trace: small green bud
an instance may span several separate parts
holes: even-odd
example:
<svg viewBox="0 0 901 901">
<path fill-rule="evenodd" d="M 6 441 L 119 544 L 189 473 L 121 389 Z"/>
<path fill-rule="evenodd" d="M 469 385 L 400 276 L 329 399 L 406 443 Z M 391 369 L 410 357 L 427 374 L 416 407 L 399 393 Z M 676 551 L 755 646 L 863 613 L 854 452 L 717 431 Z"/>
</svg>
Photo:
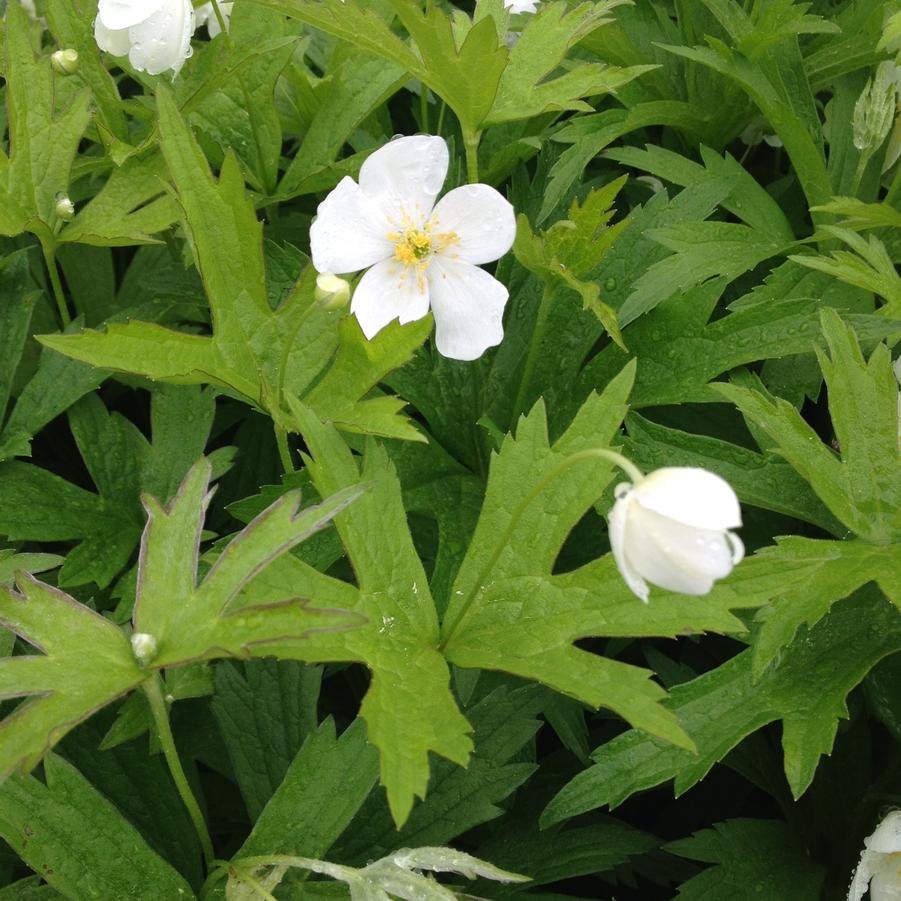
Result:
<svg viewBox="0 0 901 901">
<path fill-rule="evenodd" d="M 59 194 L 56 196 L 55 211 L 56 215 L 61 221 L 68 222 L 74 218 L 75 212 L 75 208 L 71 199 L 66 194 Z"/>
<path fill-rule="evenodd" d="M 58 50 L 51 55 L 51 64 L 55 71 L 62 75 L 66 76 L 74 74 L 78 70 L 79 57 L 78 53 L 75 49 L 67 48 Z"/>
<path fill-rule="evenodd" d="M 855 147 L 864 154 L 871 156 L 883 143 L 893 124 L 896 108 L 896 90 L 895 63 L 883 62 L 877 68 L 875 75 L 868 81 L 855 106 L 853 116 L 853 142 Z"/>
<path fill-rule="evenodd" d="M 332 309 L 340 307 L 346 304 L 350 297 L 350 282 L 331 273 L 325 272 L 317 274 L 316 285 L 314 295 L 316 300 L 326 307 Z"/>
</svg>

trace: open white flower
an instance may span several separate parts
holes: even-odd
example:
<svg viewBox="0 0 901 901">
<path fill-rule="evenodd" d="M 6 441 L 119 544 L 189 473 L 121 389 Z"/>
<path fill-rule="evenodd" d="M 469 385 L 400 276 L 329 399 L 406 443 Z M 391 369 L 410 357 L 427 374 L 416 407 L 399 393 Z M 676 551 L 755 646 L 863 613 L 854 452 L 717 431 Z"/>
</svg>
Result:
<svg viewBox="0 0 901 901">
<path fill-rule="evenodd" d="M 222 32 L 212 2 L 206 2 L 196 8 L 195 11 L 196 27 L 199 28 L 206 25 L 210 38 L 214 38 Z M 233 3 L 226 0 L 222 0 L 219 4 L 220 12 L 222 16 L 226 29 L 228 29 Z"/>
<path fill-rule="evenodd" d="M 396 318 L 403 324 L 422 318 L 432 309 L 436 325 L 436 347 L 444 356 L 460 360 L 473 360 L 503 339 L 502 315 L 508 296 L 507 288 L 478 266 L 498 259 L 511 248 L 515 233 L 515 215 L 509 202 L 494 188 L 481 184 L 458 187 L 435 202 L 448 171 L 449 157 L 446 141 L 433 135 L 396 138 L 369 156 L 360 169 L 359 184 L 346 176 L 322 202 L 310 231 L 312 261 L 318 272 L 348 273 L 366 269 L 352 297 L 351 308 L 367 338 L 371 338 Z"/>
<path fill-rule="evenodd" d="M 901 811 L 893 811 L 884 818 L 873 833 L 865 839 L 863 850 L 848 893 L 848 901 L 861 901 L 868 889 L 870 901 L 901 901 Z"/>
<path fill-rule="evenodd" d="M 194 13 L 191 0 L 99 0 L 98 13 L 94 25 L 95 39 L 100 49 L 117 56 L 127 56 L 134 69 L 155 75 L 171 69 L 176 75 L 191 53 L 190 41 L 194 28 Z"/>
<path fill-rule="evenodd" d="M 710 591 L 715 580 L 725 577 L 744 555 L 743 542 L 729 529 L 741 526 L 741 511 L 735 492 L 722 478 L 701 468 L 687 467 L 660 468 L 633 483 L 622 483 L 616 487 L 616 501 L 609 517 L 609 535 L 614 559 L 629 588 L 644 602 L 648 601 L 649 583 L 683 594 L 702 595 Z"/>
<path fill-rule="evenodd" d="M 513 13 L 525 13 L 523 12 L 534 13 L 537 11 L 537 7 L 539 0 L 504 0 L 504 6 Z"/>
</svg>

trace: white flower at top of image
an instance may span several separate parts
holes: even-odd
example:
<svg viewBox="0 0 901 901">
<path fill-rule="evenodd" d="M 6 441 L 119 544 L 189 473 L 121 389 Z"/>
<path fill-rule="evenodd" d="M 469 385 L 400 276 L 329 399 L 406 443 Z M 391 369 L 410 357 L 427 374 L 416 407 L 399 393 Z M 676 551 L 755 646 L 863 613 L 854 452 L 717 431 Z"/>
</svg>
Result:
<svg viewBox="0 0 901 901">
<path fill-rule="evenodd" d="M 351 310 L 369 340 L 396 318 L 403 324 L 423 318 L 431 309 L 435 320 L 437 349 L 444 357 L 472 361 L 503 339 L 502 315 L 508 296 L 507 288 L 478 266 L 498 259 L 511 248 L 515 234 L 515 216 L 511 204 L 494 188 L 482 184 L 466 185 L 452 190 L 435 203 L 448 171 L 449 157 L 446 141 L 439 137 L 424 135 L 396 138 L 370 155 L 360 168 L 359 183 L 346 176 L 322 202 L 310 230 L 311 257 L 318 272 L 350 273 L 366 269 L 353 294 Z"/>
<path fill-rule="evenodd" d="M 727 530 L 741 526 L 741 510 L 735 492 L 725 480 L 705 469 L 690 467 L 668 467 L 659 469 L 632 483 L 621 483 L 615 490 L 616 501 L 608 518 L 611 547 L 616 564 L 630 589 L 644 602 L 648 601 L 649 583 L 672 591 L 690 595 L 708 594 L 716 580 L 725 577 L 744 556 L 744 547 L 738 536 Z"/>
<path fill-rule="evenodd" d="M 872 834 L 865 839 L 863 850 L 848 893 L 848 901 L 861 901 L 869 890 L 869 901 L 901 901 L 901 811 L 892 811 L 883 819 Z"/>
<path fill-rule="evenodd" d="M 504 6 L 512 13 L 533 13 L 537 12 L 537 7 L 540 0 L 504 0 Z"/>
<path fill-rule="evenodd" d="M 194 13 L 191 0 L 99 0 L 98 12 L 94 25 L 95 39 L 100 49 L 116 56 L 127 56 L 134 69 L 154 75 L 171 70 L 175 76 L 191 53 L 190 41 L 194 30 Z"/>
<path fill-rule="evenodd" d="M 195 11 L 196 27 L 199 28 L 206 25 L 210 38 L 214 38 L 222 32 L 212 2 L 206 2 L 196 8 Z M 227 0 L 223 0 L 219 3 L 219 7 L 226 29 L 229 27 L 229 20 L 234 2 L 227 2 Z"/>
</svg>

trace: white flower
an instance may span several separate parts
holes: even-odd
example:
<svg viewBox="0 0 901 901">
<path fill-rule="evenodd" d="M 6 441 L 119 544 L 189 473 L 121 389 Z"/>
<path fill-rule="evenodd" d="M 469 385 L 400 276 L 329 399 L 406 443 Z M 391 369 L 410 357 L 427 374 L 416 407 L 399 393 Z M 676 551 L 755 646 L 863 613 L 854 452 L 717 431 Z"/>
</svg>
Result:
<svg viewBox="0 0 901 901">
<path fill-rule="evenodd" d="M 210 38 L 214 38 L 222 32 L 212 2 L 207 2 L 195 8 L 196 28 L 206 25 Z M 228 29 L 233 3 L 226 0 L 222 0 L 219 4 L 221 14 L 227 30 Z"/>
<path fill-rule="evenodd" d="M 504 6 L 513 13 L 536 13 L 537 7 L 539 0 L 504 0 Z"/>
<path fill-rule="evenodd" d="M 194 29 L 194 13 L 191 0 L 99 0 L 98 14 L 94 24 L 95 39 L 101 49 L 115 56 L 128 55 L 129 61 L 135 69 L 155 75 L 171 69 L 176 75 L 191 52 L 190 40 Z"/>
<path fill-rule="evenodd" d="M 495 189 L 481 183 L 456 188 L 434 203 L 448 171 L 449 157 L 446 141 L 433 135 L 396 138 L 369 156 L 360 169 L 359 184 L 346 176 L 322 202 L 310 231 L 311 256 L 318 272 L 348 273 L 366 269 L 354 293 L 350 306 L 367 338 L 371 338 L 395 318 L 402 324 L 423 318 L 431 307 L 436 325 L 436 347 L 443 356 L 461 360 L 475 360 L 489 347 L 499 344 L 503 337 L 502 315 L 509 291 L 478 265 L 496 260 L 510 249 L 516 232 L 513 206 Z"/>
<path fill-rule="evenodd" d="M 741 525 L 741 513 L 738 500 L 732 488 L 720 477 L 703 469 L 690 467 L 673 467 L 656 470 L 633 484 L 623 483 L 616 487 L 616 501 L 609 517 L 609 534 L 613 555 L 621 574 L 631 590 L 644 601 L 648 600 L 649 582 L 669 590 L 691 595 L 703 595 L 710 591 L 715 580 L 726 576 L 744 555 L 743 544 L 735 534 L 727 530 Z"/>
<path fill-rule="evenodd" d="M 901 811 L 893 811 L 884 818 L 873 833 L 865 839 L 863 850 L 848 893 L 848 901 L 861 901 L 869 888 L 870 901 L 899 901 L 901 897 Z"/>
</svg>

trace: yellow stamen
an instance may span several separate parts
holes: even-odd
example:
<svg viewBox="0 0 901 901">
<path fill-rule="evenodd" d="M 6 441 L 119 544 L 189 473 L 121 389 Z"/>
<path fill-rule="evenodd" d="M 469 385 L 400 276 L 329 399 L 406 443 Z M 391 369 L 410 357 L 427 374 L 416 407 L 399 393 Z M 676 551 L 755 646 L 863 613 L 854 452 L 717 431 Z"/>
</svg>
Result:
<svg viewBox="0 0 901 901">
<path fill-rule="evenodd" d="M 459 244 L 460 238 L 453 232 L 431 234 L 432 222 L 427 222 L 420 228 L 414 227 L 405 216 L 404 221 L 405 229 L 401 232 L 390 232 L 387 236 L 388 240 L 394 243 L 395 248 L 394 259 L 404 267 L 404 277 L 408 266 L 415 267 L 419 291 L 424 291 L 424 274 L 434 254 L 444 251 L 447 247 Z"/>
</svg>

